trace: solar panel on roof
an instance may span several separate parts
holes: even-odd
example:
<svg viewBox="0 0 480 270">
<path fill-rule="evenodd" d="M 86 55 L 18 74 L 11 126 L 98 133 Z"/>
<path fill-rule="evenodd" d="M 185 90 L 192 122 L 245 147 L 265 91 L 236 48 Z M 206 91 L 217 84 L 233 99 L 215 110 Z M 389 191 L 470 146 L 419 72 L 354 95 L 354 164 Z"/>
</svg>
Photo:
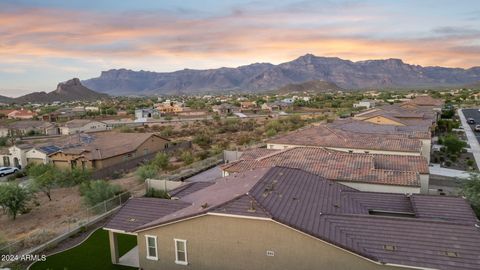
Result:
<svg viewBox="0 0 480 270">
<path fill-rule="evenodd" d="M 61 148 L 57 146 L 53 145 L 48 146 L 40 147 L 41 150 L 48 154 L 50 154 L 58 151 L 62 149 Z"/>
</svg>

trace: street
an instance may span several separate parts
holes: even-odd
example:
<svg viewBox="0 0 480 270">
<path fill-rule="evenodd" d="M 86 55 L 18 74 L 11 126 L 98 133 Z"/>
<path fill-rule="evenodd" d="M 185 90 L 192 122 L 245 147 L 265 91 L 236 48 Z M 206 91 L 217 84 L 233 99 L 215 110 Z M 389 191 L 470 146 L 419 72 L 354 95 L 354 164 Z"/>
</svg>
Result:
<svg viewBox="0 0 480 270">
<path fill-rule="evenodd" d="M 478 109 L 463 109 L 463 114 L 464 114 L 466 119 L 468 120 L 468 118 L 472 118 L 475 120 L 475 124 L 469 124 L 469 125 L 474 133 L 476 138 L 480 143 L 480 132 L 475 132 L 474 129 L 476 125 L 480 125 L 480 111 L 479 113 Z"/>
</svg>

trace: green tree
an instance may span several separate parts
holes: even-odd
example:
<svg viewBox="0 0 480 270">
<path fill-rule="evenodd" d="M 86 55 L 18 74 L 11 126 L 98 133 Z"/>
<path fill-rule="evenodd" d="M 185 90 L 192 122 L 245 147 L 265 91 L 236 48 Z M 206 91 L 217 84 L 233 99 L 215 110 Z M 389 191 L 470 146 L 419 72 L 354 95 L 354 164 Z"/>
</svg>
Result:
<svg viewBox="0 0 480 270">
<path fill-rule="evenodd" d="M 102 180 L 95 180 L 93 181 L 85 182 L 80 185 L 80 192 L 83 197 L 86 204 L 90 206 L 94 206 L 97 204 L 109 199 L 122 192 L 121 186 L 117 185 L 113 185 L 106 181 Z"/>
<path fill-rule="evenodd" d="M 466 142 L 463 141 L 459 139 L 458 138 L 456 135 L 452 134 L 448 134 L 442 138 L 443 145 L 446 147 L 446 151 L 449 153 L 453 154 L 457 154 L 461 152 L 464 147 L 466 146 Z"/>
<path fill-rule="evenodd" d="M 465 183 L 462 189 L 462 192 L 469 201 L 471 204 L 476 214 L 480 217 L 480 174 L 476 173 L 472 173 L 468 179 Z"/>
<path fill-rule="evenodd" d="M 59 181 L 62 177 L 61 172 L 52 165 L 46 165 L 42 164 L 40 165 L 36 165 L 29 168 L 30 176 L 33 180 L 33 185 L 35 189 L 40 191 L 44 193 L 48 198 L 51 202 L 51 190 L 58 185 Z"/>
<path fill-rule="evenodd" d="M 15 183 L 9 183 L 7 184 L 0 185 L 0 206 L 15 220 L 18 214 L 23 212 L 27 210 L 28 203 L 32 197 L 31 192 Z"/>
</svg>

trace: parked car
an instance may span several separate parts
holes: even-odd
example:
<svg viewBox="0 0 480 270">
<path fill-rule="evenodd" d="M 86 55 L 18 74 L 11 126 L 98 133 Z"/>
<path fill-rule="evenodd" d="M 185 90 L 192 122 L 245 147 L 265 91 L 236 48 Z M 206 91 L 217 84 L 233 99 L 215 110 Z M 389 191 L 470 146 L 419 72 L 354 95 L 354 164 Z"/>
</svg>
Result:
<svg viewBox="0 0 480 270">
<path fill-rule="evenodd" d="M 472 118 L 468 118 L 467 122 L 469 123 L 467 124 L 475 124 L 475 120 Z"/>
<path fill-rule="evenodd" d="M 0 177 L 6 176 L 7 175 L 12 174 L 18 171 L 19 171 L 19 169 L 15 167 L 0 167 Z"/>
<path fill-rule="evenodd" d="M 474 129 L 476 132 L 480 132 L 480 125 L 476 125 Z"/>
</svg>

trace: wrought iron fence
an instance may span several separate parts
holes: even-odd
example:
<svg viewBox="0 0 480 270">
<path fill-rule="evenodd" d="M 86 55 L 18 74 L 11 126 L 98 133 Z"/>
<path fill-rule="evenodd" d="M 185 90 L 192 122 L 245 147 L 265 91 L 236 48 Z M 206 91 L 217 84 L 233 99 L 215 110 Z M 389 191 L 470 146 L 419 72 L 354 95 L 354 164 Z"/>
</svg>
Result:
<svg viewBox="0 0 480 270">
<path fill-rule="evenodd" d="M 129 191 L 119 194 L 92 207 L 90 207 L 74 214 L 63 220 L 60 220 L 46 227 L 31 232 L 26 236 L 13 242 L 8 243 L 0 247 L 0 255 L 4 255 L 8 254 L 13 255 L 17 255 L 28 254 L 34 251 L 47 248 L 49 244 L 53 245 L 79 231 L 81 231 L 87 227 L 112 213 L 119 207 L 126 203 L 132 195 L 139 196 L 144 196 L 144 187 L 139 190 Z M 4 266 L 4 264 L 0 264 L 0 266 Z"/>
</svg>

